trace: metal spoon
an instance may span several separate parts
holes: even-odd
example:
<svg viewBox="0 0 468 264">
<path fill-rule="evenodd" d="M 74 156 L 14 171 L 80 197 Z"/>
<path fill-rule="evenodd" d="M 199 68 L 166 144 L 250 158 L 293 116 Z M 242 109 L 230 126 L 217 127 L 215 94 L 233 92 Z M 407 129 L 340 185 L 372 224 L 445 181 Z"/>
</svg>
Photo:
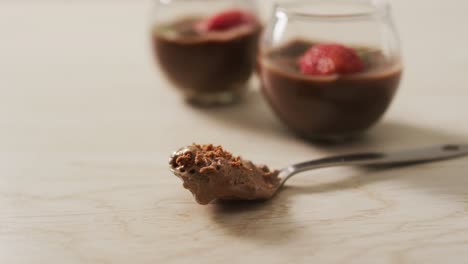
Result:
<svg viewBox="0 0 468 264">
<path fill-rule="evenodd" d="M 177 164 L 180 167 L 174 167 L 174 161 L 181 155 L 193 148 L 197 148 L 197 146 L 192 146 L 181 149 L 173 154 L 170 159 L 171 169 L 173 173 L 184 181 L 184 187 L 190 190 L 194 195 L 197 201 L 202 204 L 207 204 L 214 199 L 229 200 L 262 200 L 271 198 L 276 194 L 290 177 L 304 171 L 327 167 L 354 165 L 373 167 L 386 167 L 400 165 L 406 165 L 453 158 L 468 155 L 468 145 L 460 145 L 448 144 L 439 146 L 388 153 L 378 152 L 371 152 L 334 156 L 295 164 L 279 170 L 277 178 L 271 182 L 266 182 L 264 176 L 264 171 L 249 161 L 244 161 L 246 165 L 238 167 L 234 175 L 228 170 L 229 174 L 217 173 L 209 173 L 205 175 L 199 175 L 200 172 L 193 168 Z M 235 178 L 240 175 L 251 178 L 246 181 L 241 178 L 238 182 L 246 182 L 238 184 L 232 184 L 230 178 Z M 211 168 L 211 171 L 219 171 L 221 169 Z M 230 163 L 222 163 L 217 166 L 225 165 Z"/>
<path fill-rule="evenodd" d="M 296 174 L 309 170 L 328 167 L 341 166 L 356 165 L 372 167 L 386 167 L 400 165 L 407 165 L 427 162 L 448 159 L 468 155 L 468 145 L 446 144 L 448 145 L 443 145 L 423 148 L 389 153 L 375 152 L 360 153 L 336 156 L 319 159 L 300 163 L 289 166 L 280 170 L 278 177 L 280 178 L 280 187 L 291 177 Z"/>
</svg>

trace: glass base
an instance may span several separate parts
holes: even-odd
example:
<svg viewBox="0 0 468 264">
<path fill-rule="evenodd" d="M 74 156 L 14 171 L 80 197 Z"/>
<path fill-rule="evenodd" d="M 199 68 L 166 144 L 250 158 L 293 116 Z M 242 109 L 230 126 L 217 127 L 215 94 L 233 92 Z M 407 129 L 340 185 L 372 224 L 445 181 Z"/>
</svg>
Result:
<svg viewBox="0 0 468 264">
<path fill-rule="evenodd" d="M 216 93 L 203 93 L 190 95 L 185 98 L 187 102 L 193 105 L 203 107 L 219 106 L 228 105 L 238 102 L 242 97 L 245 91 L 243 88 L 242 90 L 228 91 Z"/>
</svg>

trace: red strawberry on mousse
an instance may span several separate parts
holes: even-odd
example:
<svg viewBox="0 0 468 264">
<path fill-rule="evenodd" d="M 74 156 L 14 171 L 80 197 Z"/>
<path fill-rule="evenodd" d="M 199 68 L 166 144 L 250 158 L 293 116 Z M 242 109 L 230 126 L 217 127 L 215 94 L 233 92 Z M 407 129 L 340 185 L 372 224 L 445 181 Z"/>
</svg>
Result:
<svg viewBox="0 0 468 264">
<path fill-rule="evenodd" d="M 308 50 L 299 58 L 298 63 L 301 73 L 309 75 L 319 75 L 342 74 L 349 74 L 361 72 L 364 68 L 364 63 L 355 50 L 340 44 L 335 44 L 319 44 L 315 45 Z"/>
<path fill-rule="evenodd" d="M 197 31 L 202 32 L 219 31 L 223 31 L 231 29 L 236 27 L 242 25 L 255 22 L 256 18 L 251 14 L 245 11 L 237 9 L 230 10 L 224 11 L 208 18 L 202 21 L 196 25 Z"/>
</svg>

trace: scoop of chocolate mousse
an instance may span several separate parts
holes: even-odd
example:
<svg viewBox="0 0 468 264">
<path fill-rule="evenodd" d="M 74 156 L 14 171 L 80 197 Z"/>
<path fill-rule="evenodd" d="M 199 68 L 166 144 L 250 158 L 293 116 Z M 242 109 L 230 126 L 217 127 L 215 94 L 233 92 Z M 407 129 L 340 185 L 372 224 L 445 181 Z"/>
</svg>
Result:
<svg viewBox="0 0 468 264">
<path fill-rule="evenodd" d="M 194 144 L 181 149 L 172 155 L 170 161 L 171 168 L 175 175 L 183 180 L 183 186 L 193 194 L 197 202 L 201 204 L 207 204 L 215 199 L 226 200 L 263 200 L 271 198 L 279 187 L 280 181 L 278 177 L 278 170 L 271 171 L 266 165 L 255 165 L 251 161 L 245 160 L 238 156 L 234 156 L 220 146 Z"/>
</svg>

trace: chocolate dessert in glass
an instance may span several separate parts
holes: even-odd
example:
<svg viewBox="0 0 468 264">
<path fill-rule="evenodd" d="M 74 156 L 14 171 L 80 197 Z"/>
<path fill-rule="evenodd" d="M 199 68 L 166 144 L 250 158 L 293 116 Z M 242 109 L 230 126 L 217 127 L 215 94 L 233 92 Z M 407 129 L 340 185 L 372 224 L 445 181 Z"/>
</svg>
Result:
<svg viewBox="0 0 468 264">
<path fill-rule="evenodd" d="M 292 130 L 304 137 L 315 140 L 340 141 L 360 135 L 378 121 L 388 108 L 398 87 L 402 71 L 402 65 L 398 37 L 392 21 L 389 5 L 384 1 L 362 0 L 318 0 L 314 1 L 299 1 L 275 6 L 273 17 L 265 29 L 258 58 L 258 64 L 263 94 L 279 118 Z"/>
<path fill-rule="evenodd" d="M 155 57 L 162 71 L 168 79 L 172 83 L 181 91 L 187 101 L 200 105 L 212 105 L 227 104 L 237 100 L 245 91 L 254 68 L 261 28 L 260 22 L 256 14 L 255 6 L 253 1 L 216 0 L 158 0 L 156 4 L 152 26 L 152 38 Z"/>
</svg>

